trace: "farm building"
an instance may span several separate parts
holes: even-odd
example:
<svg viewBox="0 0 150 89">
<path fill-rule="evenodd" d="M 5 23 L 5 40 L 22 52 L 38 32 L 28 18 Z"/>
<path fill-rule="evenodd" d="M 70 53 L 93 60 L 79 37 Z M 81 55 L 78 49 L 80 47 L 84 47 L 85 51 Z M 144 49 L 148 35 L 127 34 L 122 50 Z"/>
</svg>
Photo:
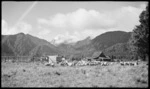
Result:
<svg viewBox="0 0 150 89">
<path fill-rule="evenodd" d="M 95 60 L 96 59 L 100 57 L 106 57 L 102 51 L 97 51 L 99 52 L 94 52 L 92 56 Z"/>
<path fill-rule="evenodd" d="M 94 59 L 98 61 L 111 61 L 113 60 L 109 57 L 104 55 L 105 54 L 101 51 L 97 52 L 94 52 L 93 57 L 92 55 L 93 59 Z"/>
<path fill-rule="evenodd" d="M 53 63 L 57 64 L 65 60 L 66 59 L 62 56 L 56 55 L 48 55 L 47 57 L 48 63 Z"/>
<path fill-rule="evenodd" d="M 56 60 L 58 56 L 59 55 L 50 55 L 52 56 L 48 56 L 48 62 L 51 63 L 57 63 L 57 60 Z"/>
</svg>

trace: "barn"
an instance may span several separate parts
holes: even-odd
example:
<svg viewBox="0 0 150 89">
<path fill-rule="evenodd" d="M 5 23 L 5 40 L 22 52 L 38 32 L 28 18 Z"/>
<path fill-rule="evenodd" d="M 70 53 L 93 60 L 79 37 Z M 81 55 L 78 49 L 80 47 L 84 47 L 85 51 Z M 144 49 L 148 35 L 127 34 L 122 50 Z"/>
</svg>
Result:
<svg viewBox="0 0 150 89">
<path fill-rule="evenodd" d="M 92 58 L 93 56 L 93 60 L 94 59 L 97 61 L 111 61 L 113 60 L 109 57 L 104 55 L 105 54 L 101 51 L 97 51 L 99 52 L 94 52 Z"/>
</svg>

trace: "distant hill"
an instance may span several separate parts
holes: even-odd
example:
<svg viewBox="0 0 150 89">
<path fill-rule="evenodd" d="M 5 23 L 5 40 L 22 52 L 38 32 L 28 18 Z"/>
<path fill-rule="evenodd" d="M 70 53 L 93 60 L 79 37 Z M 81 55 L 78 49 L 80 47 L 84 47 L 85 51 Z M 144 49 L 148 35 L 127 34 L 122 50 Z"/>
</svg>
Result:
<svg viewBox="0 0 150 89">
<path fill-rule="evenodd" d="M 130 58 L 131 56 L 131 54 L 129 50 L 129 44 L 127 43 L 118 43 L 114 45 L 105 49 L 104 52 L 106 55 L 111 56 L 113 55 L 114 56 L 117 58 Z"/>
<path fill-rule="evenodd" d="M 88 37 L 84 39 L 76 42 L 74 46 L 77 50 L 78 49 L 82 48 L 82 47 L 90 44 L 92 39 L 89 37 Z"/>
<path fill-rule="evenodd" d="M 96 51 L 105 51 L 106 53 L 106 55 L 112 55 L 110 54 L 117 55 L 126 53 L 126 50 L 123 49 L 126 49 L 126 44 L 128 41 L 131 35 L 131 32 L 117 31 L 113 31 L 111 32 L 107 32 L 100 35 L 99 35 L 93 39 L 92 39 L 89 37 L 86 38 L 86 39 L 78 41 L 73 45 L 67 44 L 63 43 L 65 44 L 60 44 L 58 47 L 63 50 L 63 53 L 71 55 L 75 55 L 79 54 L 84 56 L 85 57 L 89 56 L 88 57 L 92 56 L 92 54 Z M 115 52 L 113 53 L 111 52 L 112 48 L 115 48 Z M 120 51 L 123 50 L 125 51 Z"/>
<path fill-rule="evenodd" d="M 1 45 L 2 49 L 1 51 L 3 52 L 1 52 L 3 56 L 15 56 L 13 55 L 18 56 L 16 55 L 21 56 L 31 56 L 35 55 L 38 56 L 46 54 L 58 54 L 60 51 L 56 48 L 58 47 L 56 47 L 45 40 L 41 39 L 38 38 L 30 35 L 29 34 L 19 33 L 20 34 L 12 35 L 2 35 L 2 43 Z"/>
<path fill-rule="evenodd" d="M 113 32 L 107 32 L 100 35 L 91 40 L 90 36 L 83 40 L 81 40 L 75 43 L 62 43 L 56 46 L 47 41 L 43 39 L 38 38 L 28 34 L 21 33 L 14 35 L 1 35 L 2 42 L 1 47 L 2 47 L 1 54 L 4 56 L 18 56 L 16 55 L 23 56 L 31 56 L 52 55 L 58 54 L 66 56 L 80 55 L 78 56 L 83 57 L 90 57 L 96 51 L 105 51 L 103 52 L 107 54 L 105 55 L 124 55 L 128 54 L 127 46 L 126 44 L 128 41 L 131 35 L 131 32 L 115 31 L 111 31 Z"/>
<path fill-rule="evenodd" d="M 92 40 L 91 44 L 94 45 L 95 49 L 100 50 L 102 50 L 109 47 L 114 45 L 118 43 L 126 43 L 129 39 L 131 35 L 131 32 L 116 31 L 111 31 L 113 32 L 107 32 L 102 34 L 98 36 L 93 39 Z"/>
<path fill-rule="evenodd" d="M 75 56 L 80 55 L 80 56 L 83 55 L 83 57 L 90 56 L 91 56 L 91 53 L 94 52 L 94 47 L 89 43 L 91 43 L 91 39 L 92 38 L 88 37 L 84 39 L 76 42 L 77 43 L 71 44 L 62 43 L 57 46 L 59 49 L 60 50 L 64 52 L 61 52 L 65 55 L 69 55 L 69 56 L 73 55 L 77 55 Z"/>
<path fill-rule="evenodd" d="M 111 55 L 111 54 L 115 55 L 119 55 L 123 54 L 122 55 L 126 53 L 128 54 L 128 52 L 127 45 L 126 45 L 131 35 L 131 32 L 117 31 L 113 31 L 111 32 L 107 32 L 100 35 L 99 35 L 93 39 L 90 39 L 89 37 L 83 40 L 77 42 L 74 46 L 75 49 L 81 52 L 82 55 L 86 56 L 90 56 L 96 51 L 105 51 L 106 55 Z M 113 49 L 111 48 L 115 48 L 115 52 L 114 53 L 110 51 Z M 122 50 L 124 51 L 121 51 Z"/>
<path fill-rule="evenodd" d="M 69 55 L 73 54 L 78 53 L 77 49 L 76 51 L 73 45 L 69 44 L 62 43 L 58 45 L 57 44 L 58 49 L 62 52 L 62 55 Z"/>
</svg>

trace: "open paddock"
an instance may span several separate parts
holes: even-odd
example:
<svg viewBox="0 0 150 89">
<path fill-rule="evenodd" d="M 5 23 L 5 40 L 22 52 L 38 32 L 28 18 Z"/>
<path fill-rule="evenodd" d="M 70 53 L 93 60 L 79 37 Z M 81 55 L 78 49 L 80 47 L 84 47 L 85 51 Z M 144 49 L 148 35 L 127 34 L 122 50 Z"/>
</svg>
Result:
<svg viewBox="0 0 150 89">
<path fill-rule="evenodd" d="M 107 66 L 95 65 L 97 66 L 76 66 L 72 67 L 66 66 L 55 66 L 57 67 L 46 66 L 43 64 L 39 62 L 31 62 L 27 63 L 23 62 L 2 62 L 1 65 L 1 83 L 2 87 L 148 87 L 148 65 L 145 64 L 147 63 L 142 62 L 138 64 L 140 65 L 134 66 L 122 66 L 118 63 Z"/>
</svg>

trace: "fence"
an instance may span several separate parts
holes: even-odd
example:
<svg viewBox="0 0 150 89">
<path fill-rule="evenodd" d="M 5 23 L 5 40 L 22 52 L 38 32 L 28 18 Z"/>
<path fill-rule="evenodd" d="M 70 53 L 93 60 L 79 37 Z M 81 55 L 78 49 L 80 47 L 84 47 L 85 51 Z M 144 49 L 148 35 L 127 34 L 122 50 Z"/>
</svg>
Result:
<svg viewBox="0 0 150 89">
<path fill-rule="evenodd" d="M 1 61 L 8 62 L 6 61 L 13 62 L 27 62 L 36 61 L 40 61 L 42 57 L 38 57 L 24 56 L 1 56 Z"/>
</svg>

